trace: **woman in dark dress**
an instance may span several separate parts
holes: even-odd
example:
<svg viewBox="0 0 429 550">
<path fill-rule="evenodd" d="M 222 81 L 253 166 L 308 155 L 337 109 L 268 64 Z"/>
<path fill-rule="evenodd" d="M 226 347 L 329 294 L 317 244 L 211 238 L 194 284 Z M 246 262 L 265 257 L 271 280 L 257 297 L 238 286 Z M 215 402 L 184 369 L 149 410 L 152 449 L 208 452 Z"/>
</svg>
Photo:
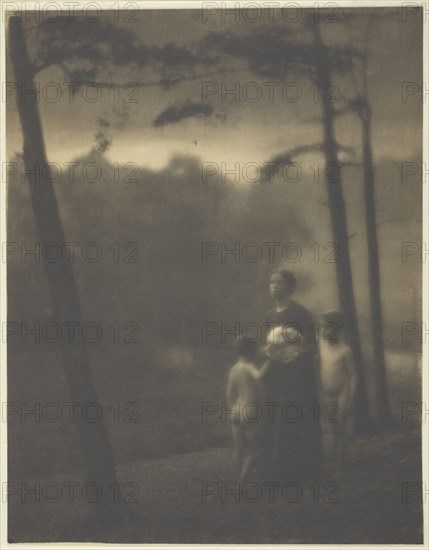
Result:
<svg viewBox="0 0 429 550">
<path fill-rule="evenodd" d="M 277 270 L 271 275 L 270 290 L 275 306 L 266 314 L 265 323 L 268 337 L 276 327 L 284 327 L 283 333 L 286 340 L 281 357 L 270 358 L 260 372 L 260 380 L 265 402 L 279 403 L 271 406 L 271 418 L 266 418 L 266 429 L 265 448 L 267 452 L 267 471 L 271 471 L 271 476 L 277 475 L 277 479 L 287 482 L 317 481 L 322 461 L 322 446 L 320 421 L 318 413 L 317 367 L 317 348 L 315 328 L 311 314 L 306 308 L 291 299 L 296 283 L 294 274 L 287 270 Z M 291 342 L 287 342 L 290 329 L 295 336 Z M 267 355 L 273 357 L 267 344 Z"/>
</svg>

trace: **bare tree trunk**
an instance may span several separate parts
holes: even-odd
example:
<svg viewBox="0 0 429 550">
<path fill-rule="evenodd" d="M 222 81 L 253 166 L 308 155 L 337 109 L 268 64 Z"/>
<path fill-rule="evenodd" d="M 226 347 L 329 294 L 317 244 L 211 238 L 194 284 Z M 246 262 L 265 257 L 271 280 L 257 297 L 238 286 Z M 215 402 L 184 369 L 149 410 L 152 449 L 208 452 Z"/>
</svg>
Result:
<svg viewBox="0 0 429 550">
<path fill-rule="evenodd" d="M 372 421 L 370 416 L 366 390 L 361 347 L 353 287 L 345 204 L 343 195 L 341 169 L 338 157 L 338 148 L 334 131 L 335 110 L 329 98 L 322 95 L 322 116 L 324 136 L 323 144 L 326 166 L 335 168 L 336 176 L 331 178 L 327 172 L 327 188 L 333 238 L 338 247 L 338 260 L 336 264 L 336 273 L 340 306 L 347 322 L 348 336 L 356 365 L 357 375 L 357 386 L 354 406 L 355 416 L 355 433 L 366 433 L 373 429 Z M 324 90 L 327 84 L 332 84 L 332 74 L 327 47 L 323 43 L 318 24 L 312 23 L 310 27 L 314 35 L 315 43 L 320 55 L 316 63 L 316 73 L 320 89 Z"/>
<path fill-rule="evenodd" d="M 54 242 L 63 247 L 66 241 L 59 213 L 54 189 L 49 174 L 39 110 L 35 95 L 27 94 L 24 98 L 17 97 L 17 104 L 24 141 L 24 163 L 26 169 L 37 230 L 42 243 Z M 97 520 L 91 532 L 102 533 L 106 531 L 120 519 L 119 506 L 114 504 L 110 487 L 115 481 L 115 468 L 109 440 L 103 419 L 93 424 L 84 421 L 81 415 L 75 415 L 76 424 L 86 462 L 86 480 L 99 484 L 103 491 L 103 500 L 93 506 Z M 65 260 L 52 263 L 44 262 L 47 278 L 52 295 L 55 320 L 60 323 L 67 321 L 81 323 L 81 313 L 77 289 L 71 263 Z M 69 344 L 61 345 L 61 355 L 71 401 L 81 403 L 98 402 L 97 394 L 84 342 Z M 35 90 L 34 75 L 35 71 L 28 55 L 22 22 L 20 16 L 12 16 L 9 22 L 9 44 L 12 63 L 16 81 L 20 90 Z M 68 257 L 64 246 L 62 258 Z M 40 176 L 39 182 L 34 173 L 35 169 Z M 82 536 L 79 532 L 76 537 Z"/>
<path fill-rule="evenodd" d="M 366 232 L 368 255 L 368 272 L 372 331 L 375 366 L 376 396 L 378 419 L 381 427 L 388 427 L 392 422 L 387 384 L 384 350 L 383 321 L 381 299 L 378 242 L 376 223 L 374 184 L 375 180 L 371 141 L 371 110 L 365 98 L 362 107 L 359 112 L 362 128 L 363 159 L 364 175 L 364 198 L 366 218 Z"/>
</svg>

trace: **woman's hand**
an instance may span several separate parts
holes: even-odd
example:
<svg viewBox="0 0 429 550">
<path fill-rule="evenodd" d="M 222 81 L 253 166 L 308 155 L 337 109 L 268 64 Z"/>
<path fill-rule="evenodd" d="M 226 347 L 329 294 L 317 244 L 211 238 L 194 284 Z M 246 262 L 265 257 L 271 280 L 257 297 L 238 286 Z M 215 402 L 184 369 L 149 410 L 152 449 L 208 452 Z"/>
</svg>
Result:
<svg viewBox="0 0 429 550">
<path fill-rule="evenodd" d="M 292 361 L 301 354 L 301 350 L 299 349 L 295 346 L 288 345 L 282 354 L 282 362 L 286 363 L 290 363 Z"/>
</svg>

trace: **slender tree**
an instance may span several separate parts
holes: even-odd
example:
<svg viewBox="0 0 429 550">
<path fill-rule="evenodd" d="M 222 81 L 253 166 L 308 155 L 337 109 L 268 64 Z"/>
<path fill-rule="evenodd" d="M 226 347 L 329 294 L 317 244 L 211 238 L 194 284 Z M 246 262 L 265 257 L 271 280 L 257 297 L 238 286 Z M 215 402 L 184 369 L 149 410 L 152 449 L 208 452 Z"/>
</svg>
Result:
<svg viewBox="0 0 429 550">
<path fill-rule="evenodd" d="M 18 86 L 17 105 L 23 137 L 23 156 L 36 226 L 41 242 L 53 242 L 65 247 L 66 241 L 48 163 L 39 109 L 39 96 L 31 92 L 36 89 L 35 77 L 38 73 L 56 65 L 73 84 L 75 90 L 82 85 L 95 82 L 101 87 L 109 87 L 113 84 L 110 74 L 113 69 L 136 68 L 140 71 L 149 68 L 151 74 L 158 75 L 155 80 L 137 78 L 132 85 L 170 87 L 186 80 L 196 78 L 195 65 L 201 60 L 188 49 L 170 44 L 160 47 L 147 47 L 136 40 L 136 36 L 123 27 L 102 21 L 95 24 L 89 24 L 77 16 L 71 20 L 65 16 L 54 22 L 46 21 L 24 28 L 22 13 L 9 16 L 8 37 L 11 60 L 16 82 Z M 106 489 L 116 483 L 115 466 L 108 434 L 103 419 L 93 425 L 77 417 L 77 428 L 86 463 L 86 477 Z M 81 323 L 81 309 L 72 264 L 67 261 L 43 262 L 52 297 L 54 314 L 57 321 Z M 71 401 L 78 402 L 98 402 L 97 393 L 85 344 L 76 342 L 72 345 L 61 345 L 61 354 Z M 103 505 L 94 505 L 97 520 L 89 529 L 98 539 L 112 540 L 109 533 L 126 524 L 131 529 L 122 510 L 130 514 L 130 508 L 118 507 L 112 499 L 103 499 Z M 207 107 L 194 102 L 180 112 L 179 119 L 197 115 Z M 68 252 L 64 248 L 62 258 L 66 258 Z M 125 81 L 117 85 L 126 86 L 130 84 Z M 30 36 L 31 50 L 27 45 Z M 140 523 L 145 519 L 139 516 Z"/>
<path fill-rule="evenodd" d="M 371 107 L 366 99 L 361 102 L 361 108 L 358 112 L 361 122 L 362 136 L 364 179 L 364 197 L 366 220 L 366 232 L 368 255 L 368 280 L 370 299 L 371 320 L 375 367 L 376 399 L 379 424 L 383 427 L 388 427 L 392 422 L 387 384 L 385 360 L 383 326 L 383 319 L 380 286 L 379 248 L 376 221 L 374 184 L 375 184 L 374 166 L 371 142 Z"/>
<path fill-rule="evenodd" d="M 354 111 L 360 120 L 361 128 L 363 175 L 363 182 L 368 258 L 368 278 L 374 358 L 376 393 L 377 415 L 380 427 L 390 427 L 393 421 L 391 414 L 387 385 L 384 342 L 380 276 L 379 250 L 376 215 L 375 180 L 375 174 L 371 134 L 372 128 L 372 111 L 369 100 L 368 79 L 368 56 L 367 43 L 370 38 L 370 31 L 374 26 L 371 21 L 363 35 L 361 50 L 359 56 L 355 56 L 351 74 L 355 97 L 349 101 L 347 108 Z"/>
<path fill-rule="evenodd" d="M 335 136 L 334 126 L 336 116 L 335 107 L 326 95 L 322 100 L 322 119 L 324 135 L 323 146 L 326 163 L 326 167 L 333 166 L 337 173 L 335 178 L 327 177 L 327 188 L 332 230 L 335 241 L 339 248 L 339 260 L 336 264 L 336 269 L 340 306 L 346 317 L 349 339 L 352 349 L 357 369 L 357 379 L 356 394 L 354 406 L 356 423 L 355 428 L 357 432 L 365 432 L 372 429 L 366 390 L 362 355 L 353 285 L 346 214 L 342 185 L 341 167 L 338 155 L 339 150 Z M 315 66 L 317 81 L 322 90 L 329 90 L 333 80 L 333 72 L 331 63 L 332 53 L 323 41 L 320 30 L 320 25 L 311 22 L 309 26 L 312 31 L 314 39 L 314 46 L 319 53 Z"/>
<path fill-rule="evenodd" d="M 17 101 L 19 116 L 24 138 L 24 162 L 27 173 L 37 231 L 42 242 L 66 243 L 66 240 L 59 214 L 57 202 L 49 172 L 36 94 L 27 93 L 25 99 Z M 87 480 L 97 483 L 105 489 L 115 483 L 115 468 L 109 440 L 103 418 L 95 426 L 85 422 L 80 415 L 76 415 L 76 425 L 86 459 L 86 472 Z M 52 296 L 55 320 L 81 322 L 81 312 L 72 263 L 59 261 L 54 263 L 44 262 L 45 270 Z M 61 353 L 71 400 L 79 402 L 98 402 L 97 394 L 84 343 L 77 342 L 70 346 L 61 345 Z M 29 59 L 22 22 L 19 16 L 10 18 L 9 27 L 9 48 L 16 80 L 21 90 L 31 91 L 35 89 L 34 75 L 35 71 Z M 118 525 L 121 520 L 112 500 L 108 499 L 103 507 L 95 506 L 97 517 L 95 532 L 100 533 Z"/>
</svg>

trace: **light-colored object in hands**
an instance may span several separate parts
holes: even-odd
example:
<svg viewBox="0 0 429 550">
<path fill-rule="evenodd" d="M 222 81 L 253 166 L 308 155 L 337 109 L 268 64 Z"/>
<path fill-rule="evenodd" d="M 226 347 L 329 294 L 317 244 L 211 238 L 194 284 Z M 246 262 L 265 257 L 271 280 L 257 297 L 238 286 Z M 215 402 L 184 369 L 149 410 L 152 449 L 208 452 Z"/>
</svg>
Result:
<svg viewBox="0 0 429 550">
<path fill-rule="evenodd" d="M 267 338 L 267 343 L 265 347 L 265 354 L 271 359 L 285 363 L 288 363 L 298 356 L 303 351 L 302 342 L 302 336 L 295 326 L 277 326 L 269 331 Z"/>
</svg>

